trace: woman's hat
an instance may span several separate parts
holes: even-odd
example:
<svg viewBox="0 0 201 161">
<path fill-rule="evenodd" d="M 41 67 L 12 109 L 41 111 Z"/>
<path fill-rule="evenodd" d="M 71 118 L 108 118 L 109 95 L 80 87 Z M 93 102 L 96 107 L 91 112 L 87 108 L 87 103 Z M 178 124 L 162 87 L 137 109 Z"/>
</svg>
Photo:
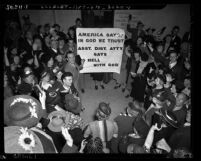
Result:
<svg viewBox="0 0 201 161">
<path fill-rule="evenodd" d="M 61 131 L 61 127 L 66 125 L 66 113 L 59 111 L 55 111 L 51 112 L 48 116 L 48 117 L 50 120 L 50 121 L 47 127 L 50 128 L 48 129 L 54 132 L 59 132 Z"/>
<path fill-rule="evenodd" d="M 44 150 L 41 142 L 37 135 L 29 129 L 17 126 L 7 126 L 9 127 L 4 127 L 4 147 L 5 153 L 44 153 Z"/>
<path fill-rule="evenodd" d="M 172 126 L 176 128 L 179 128 L 179 123 L 174 113 L 163 108 L 161 108 L 160 111 L 162 119 L 166 122 Z"/>
<path fill-rule="evenodd" d="M 44 112 L 41 105 L 39 101 L 32 97 L 27 95 L 17 95 L 8 98 L 5 100 L 4 101 L 4 124 L 8 125 L 9 126 L 20 126 L 27 127 L 29 128 L 34 126 L 37 124 L 44 114 Z"/>
<path fill-rule="evenodd" d="M 107 118 L 111 113 L 111 108 L 108 106 L 110 105 L 104 102 L 100 102 L 102 103 L 99 103 L 98 111 L 102 112 L 100 113 L 99 113 L 101 117 L 102 115 L 100 114 L 103 113 L 105 116 L 103 116 L 104 118 L 106 115 Z"/>
<path fill-rule="evenodd" d="M 65 97 L 65 108 L 66 110 L 71 112 L 75 114 L 79 114 L 81 111 L 82 106 L 80 102 L 79 103 L 78 99 L 75 98 L 73 94 L 67 94 Z"/>
</svg>

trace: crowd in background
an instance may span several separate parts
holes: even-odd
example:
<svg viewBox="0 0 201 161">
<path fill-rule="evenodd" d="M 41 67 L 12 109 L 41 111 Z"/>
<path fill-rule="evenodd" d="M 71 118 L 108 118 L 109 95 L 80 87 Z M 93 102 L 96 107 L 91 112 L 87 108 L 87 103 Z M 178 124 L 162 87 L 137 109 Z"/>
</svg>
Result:
<svg viewBox="0 0 201 161">
<path fill-rule="evenodd" d="M 131 39 L 125 39 L 121 70 L 120 74 L 113 74 L 113 78 L 116 83 L 114 89 L 122 88 L 122 92 L 126 94 L 125 98 L 132 97 L 133 101 L 129 102 L 124 112 L 120 114 L 113 120 L 109 119 L 111 112 L 110 105 L 104 102 L 100 102 L 96 111 L 96 116 L 94 121 L 86 124 L 79 114 L 86 109 L 82 105 L 82 100 L 81 93 L 85 92 L 83 83 L 84 75 L 78 72 L 82 69 L 85 61 L 77 55 L 76 38 L 76 27 L 82 27 L 82 23 L 81 19 L 77 18 L 74 25 L 69 28 L 67 33 L 61 32 L 59 23 L 52 26 L 46 24 L 37 26 L 30 21 L 29 15 L 23 15 L 24 23 L 21 30 L 19 24 L 12 22 L 8 23 L 4 38 L 4 139 L 6 152 L 19 152 L 24 153 L 28 152 L 45 153 L 139 153 L 162 154 L 168 157 L 191 157 L 192 153 L 191 138 L 191 67 L 190 58 L 192 51 L 192 44 L 190 31 L 185 33 L 181 39 L 178 35 L 180 28 L 179 26 L 174 26 L 171 32 L 163 38 L 156 37 L 154 33 L 156 29 L 151 27 L 145 30 L 143 22 L 138 22 L 137 27 L 132 29 L 128 20 L 127 30 L 132 34 Z M 101 82 L 101 88 L 104 89 L 103 77 L 103 73 L 96 73 L 92 75 L 95 82 L 95 89 L 98 90 L 97 80 Z M 11 140 L 16 144 L 10 144 Z M 30 99 L 34 101 L 26 102 Z"/>
</svg>

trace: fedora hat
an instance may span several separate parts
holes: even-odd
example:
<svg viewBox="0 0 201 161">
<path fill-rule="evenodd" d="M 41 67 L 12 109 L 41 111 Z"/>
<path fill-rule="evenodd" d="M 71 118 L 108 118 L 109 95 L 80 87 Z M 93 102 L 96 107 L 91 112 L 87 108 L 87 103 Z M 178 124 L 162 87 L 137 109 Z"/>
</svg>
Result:
<svg viewBox="0 0 201 161">
<path fill-rule="evenodd" d="M 5 101 L 4 99 L 4 124 L 8 126 L 21 126 L 30 128 L 31 127 L 35 126 L 43 116 L 45 114 L 39 101 L 32 97 L 27 95 L 18 95 L 7 98 Z"/>
<path fill-rule="evenodd" d="M 160 111 L 162 119 L 166 122 L 172 126 L 176 128 L 179 128 L 179 123 L 174 113 L 163 108 L 162 108 L 158 111 Z"/>
<path fill-rule="evenodd" d="M 79 114 L 81 111 L 82 106 L 80 102 L 79 103 L 78 99 L 75 98 L 73 94 L 67 94 L 65 97 L 65 108 L 66 110 L 71 112 L 75 114 Z"/>
<path fill-rule="evenodd" d="M 55 111 L 51 112 L 48 116 L 48 117 L 50 120 L 50 121 L 47 127 L 50 128 L 48 129 L 54 132 L 59 132 L 61 131 L 61 127 L 66 125 L 66 113 L 64 113 L 60 111 Z"/>
<path fill-rule="evenodd" d="M 17 126 L 7 126 L 9 127 L 4 127 L 4 147 L 5 153 L 44 153 L 43 147 L 41 142 L 37 135 L 29 129 Z"/>
</svg>

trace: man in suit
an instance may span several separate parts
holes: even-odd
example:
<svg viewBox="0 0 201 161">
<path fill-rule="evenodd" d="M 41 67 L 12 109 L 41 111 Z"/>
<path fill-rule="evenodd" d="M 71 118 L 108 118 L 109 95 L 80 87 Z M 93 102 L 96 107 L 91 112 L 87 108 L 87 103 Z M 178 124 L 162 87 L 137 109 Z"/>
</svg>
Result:
<svg viewBox="0 0 201 161">
<path fill-rule="evenodd" d="M 172 37 L 170 45 L 172 47 L 178 52 L 179 52 L 181 43 L 181 39 L 178 35 L 180 29 L 179 26 L 174 26 L 172 30 Z"/>
<path fill-rule="evenodd" d="M 183 71 L 184 71 L 183 68 L 182 64 L 178 61 L 177 62 L 178 58 L 178 53 L 175 51 L 171 51 L 170 54 L 168 66 L 168 68 L 175 78 L 176 84 L 177 85 L 181 84 L 181 81 L 182 83 L 184 78 Z"/>
<path fill-rule="evenodd" d="M 127 31 L 131 33 L 132 33 L 132 40 L 135 44 L 136 42 L 138 37 L 144 37 L 145 35 L 145 31 L 143 29 L 144 25 L 140 20 L 137 24 L 137 28 L 131 28 L 130 25 L 130 19 L 127 26 Z"/>
</svg>

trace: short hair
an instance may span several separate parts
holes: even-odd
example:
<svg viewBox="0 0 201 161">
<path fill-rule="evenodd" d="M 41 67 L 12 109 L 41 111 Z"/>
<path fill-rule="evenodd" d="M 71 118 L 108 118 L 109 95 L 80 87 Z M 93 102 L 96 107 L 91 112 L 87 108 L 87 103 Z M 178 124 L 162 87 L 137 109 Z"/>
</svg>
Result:
<svg viewBox="0 0 201 161">
<path fill-rule="evenodd" d="M 79 19 L 78 17 L 75 22 L 80 21 L 81 21 L 80 17 Z"/>
<path fill-rule="evenodd" d="M 87 153 L 103 153 L 103 145 L 102 140 L 98 137 L 94 138 L 91 138 L 87 143 L 85 149 L 84 147 L 84 152 Z"/>
<path fill-rule="evenodd" d="M 180 27 L 176 25 L 176 26 L 173 27 L 173 30 L 178 29 L 179 31 Z"/>
<path fill-rule="evenodd" d="M 133 49 L 133 53 L 139 53 L 141 55 L 142 52 L 140 48 L 136 47 Z"/>
<path fill-rule="evenodd" d="M 73 77 L 73 74 L 70 72 L 66 72 L 62 74 L 61 79 L 63 83 L 63 79 L 65 79 L 67 77 Z"/>
</svg>

